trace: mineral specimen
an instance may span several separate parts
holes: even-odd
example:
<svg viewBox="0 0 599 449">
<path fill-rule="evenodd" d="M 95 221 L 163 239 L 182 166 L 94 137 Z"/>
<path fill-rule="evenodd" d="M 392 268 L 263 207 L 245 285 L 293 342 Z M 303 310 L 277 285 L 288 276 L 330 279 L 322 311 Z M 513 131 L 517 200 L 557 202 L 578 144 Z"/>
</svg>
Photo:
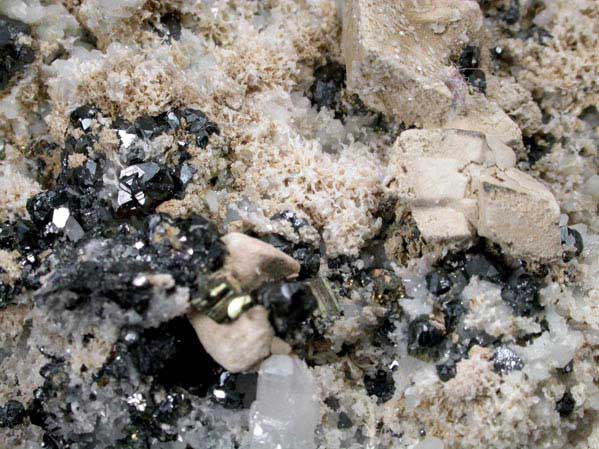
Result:
<svg viewBox="0 0 599 449">
<path fill-rule="evenodd" d="M 316 448 L 314 434 L 318 418 L 319 409 L 315 397 L 314 383 L 311 372 L 303 362 L 292 357 L 287 356 L 275 355 L 264 361 L 260 368 L 259 374 L 256 400 L 250 409 L 250 423 L 251 441 L 250 448 L 255 449 L 273 449 L 285 447 L 291 449 L 311 449 Z"/>
<path fill-rule="evenodd" d="M 29 46 L 21 43 L 21 37 L 27 35 L 31 35 L 31 29 L 27 24 L 1 14 L 0 19 L 0 89 L 4 89 L 8 84 L 12 77 L 34 61 L 35 57 L 33 49 Z"/>
<path fill-rule="evenodd" d="M 0 0 L 0 448 L 69 449 L 363 449 L 595 449 L 599 447 L 598 331 L 599 252 L 598 97 L 598 16 L 593 0 L 324 0 L 294 1 Z"/>
</svg>

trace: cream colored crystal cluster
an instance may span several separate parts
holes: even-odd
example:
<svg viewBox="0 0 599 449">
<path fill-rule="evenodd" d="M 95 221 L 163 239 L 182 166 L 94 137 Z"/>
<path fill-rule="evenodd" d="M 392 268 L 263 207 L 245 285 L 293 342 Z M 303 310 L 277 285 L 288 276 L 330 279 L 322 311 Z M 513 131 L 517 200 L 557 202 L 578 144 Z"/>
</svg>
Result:
<svg viewBox="0 0 599 449">
<path fill-rule="evenodd" d="M 479 45 L 484 39 L 481 11 L 475 1 L 446 1 L 432 2 L 351 0 L 346 3 L 343 34 L 343 52 L 348 72 L 348 87 L 359 95 L 365 103 L 406 123 L 425 125 L 427 129 L 405 131 L 397 140 L 390 152 L 389 174 L 392 188 L 403 202 L 411 205 L 413 216 L 424 238 L 430 242 L 449 242 L 453 240 L 467 240 L 475 232 L 500 244 L 512 256 L 548 260 L 559 258 L 561 247 L 558 224 L 560 210 L 556 200 L 548 189 L 529 175 L 515 168 L 516 157 L 510 146 L 517 148 L 522 145 L 519 127 L 494 103 L 479 94 L 470 94 L 449 62 L 449 58 L 466 45 Z"/>
</svg>

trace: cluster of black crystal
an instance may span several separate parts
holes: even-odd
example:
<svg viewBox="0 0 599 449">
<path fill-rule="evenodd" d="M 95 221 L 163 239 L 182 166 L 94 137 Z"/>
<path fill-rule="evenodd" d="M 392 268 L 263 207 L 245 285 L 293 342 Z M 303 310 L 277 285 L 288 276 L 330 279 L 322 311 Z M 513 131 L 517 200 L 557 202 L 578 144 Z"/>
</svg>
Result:
<svg viewBox="0 0 599 449">
<path fill-rule="evenodd" d="M 161 16 L 160 23 L 156 30 L 159 36 L 164 36 L 169 42 L 173 39 L 178 41 L 181 37 L 182 26 L 181 25 L 181 15 L 178 11 L 174 11 L 165 14 Z"/>
<path fill-rule="evenodd" d="M 549 134 L 538 133 L 533 135 L 523 137 L 523 142 L 526 149 L 528 162 L 529 164 L 533 165 L 550 152 L 552 147 L 555 142 L 555 138 Z"/>
<path fill-rule="evenodd" d="M 66 400 L 69 379 L 64 361 L 63 359 L 50 356 L 51 361 L 42 367 L 39 372 L 44 380 L 42 386 L 34 390 L 33 394 L 33 398 L 27 405 L 27 415 L 31 424 L 39 427 L 45 431 L 42 438 L 45 447 L 54 448 L 59 449 L 65 447 L 67 442 L 59 434 L 59 429 L 54 428 L 52 421 L 58 419 L 56 404 L 59 403 L 64 404 L 65 408 L 59 410 L 67 416 L 70 405 L 70 402 Z"/>
<path fill-rule="evenodd" d="M 60 155 L 60 172 L 44 183 L 49 189 L 29 199 L 27 206 L 30 219 L 0 224 L 0 248 L 20 251 L 23 277 L 16 285 L 0 285 L 0 306 L 5 305 L 23 288 L 35 290 L 35 301 L 57 311 L 74 310 L 101 316 L 103 302 L 109 301 L 118 305 L 124 312 L 131 311 L 144 314 L 154 293 L 145 275 L 170 274 L 178 286 L 185 286 L 195 291 L 198 273 L 212 273 L 222 266 L 225 249 L 214 224 L 200 216 L 177 219 L 154 213 L 155 206 L 181 192 L 183 183 L 177 179 L 181 171 L 168 161 L 147 161 L 134 156 L 125 161 L 126 167 L 118 172 L 118 191 L 105 183 L 106 174 L 116 166 L 95 149 L 98 140 L 96 129 L 101 128 L 100 113 L 94 106 L 82 106 L 71 113 L 71 126 L 84 132 L 68 134 L 63 149 L 52 146 Z M 189 413 L 189 394 L 206 395 L 210 387 L 217 383 L 222 370 L 203 350 L 192 327 L 184 317 L 166 323 L 155 329 L 124 328 L 122 337 L 113 348 L 113 354 L 94 381 L 100 386 L 112 382 L 130 385 L 141 382 L 146 407 L 143 411 L 130 406 L 128 427 L 121 430 L 130 435 L 114 447 L 146 447 L 151 440 L 170 441 L 177 437 L 177 418 Z M 93 442 L 93 435 L 72 435 L 72 441 L 48 424 L 61 419 L 68 420 L 68 410 L 63 413 L 56 405 L 65 397 L 79 398 L 80 392 L 70 390 L 63 360 L 54 360 L 43 368 L 44 385 L 34 392 L 34 399 L 25 409 L 30 422 L 44 429 L 44 447 L 61 448 L 73 443 Z M 150 139 L 164 132 L 183 132 L 204 145 L 206 137 L 218 130 L 197 110 L 185 110 L 176 114 L 170 113 L 152 120 L 144 118 L 126 126 L 125 132 L 133 131 L 136 139 Z M 5 425 L 18 425 L 25 418 L 16 402 L 8 402 L 0 412 L 0 421 Z M 147 388 L 168 393 L 164 401 L 155 404 L 153 395 L 145 394 Z M 176 122 L 166 129 L 164 121 Z M 42 286 L 41 276 L 47 276 Z"/>
<path fill-rule="evenodd" d="M 376 396 L 378 405 L 386 402 L 392 398 L 395 391 L 395 382 L 390 371 L 383 369 L 379 369 L 372 375 L 366 374 L 364 377 L 364 384 L 366 391 L 369 396 Z"/>
<path fill-rule="evenodd" d="M 467 356 L 468 351 L 473 345 L 488 346 L 497 343 L 495 339 L 483 332 L 476 332 L 460 329 L 457 344 L 447 337 L 459 328 L 460 321 L 467 312 L 460 295 L 473 276 L 500 286 L 502 299 L 510 306 L 514 314 L 521 316 L 535 316 L 542 308 L 539 302 L 539 290 L 542 286 L 542 276 L 528 270 L 525 264 L 521 262 L 509 264 L 497 253 L 487 249 L 484 242 L 468 251 L 449 254 L 437 263 L 425 277 L 427 288 L 435 297 L 436 301 L 435 307 L 443 314 L 443 324 L 434 322 L 429 317 L 418 317 L 409 324 L 409 349 L 412 353 L 420 355 L 425 354 L 433 359 L 443 357 L 437 368 L 438 376 L 445 381 L 455 376 L 455 366 L 458 361 Z M 494 357 L 494 366 L 497 373 L 504 374 L 523 368 L 522 360 L 510 348 L 497 346 Z"/>
<path fill-rule="evenodd" d="M 483 93 L 486 92 L 486 79 L 485 72 L 480 67 L 480 50 L 478 47 L 470 46 L 466 46 L 463 50 L 459 57 L 458 64 L 459 70 L 462 75 L 467 81 L 471 85 Z"/>
<path fill-rule="evenodd" d="M 97 376 L 100 381 L 103 377 L 108 381 L 112 379 L 122 380 L 132 377 L 131 366 L 143 378 L 153 380 L 155 384 L 170 390 L 179 388 L 200 396 L 205 395 L 210 387 L 218 382 L 220 376 L 223 371 L 204 350 L 192 326 L 185 317 L 179 317 L 164 323 L 155 328 L 145 329 L 134 326 L 127 326 L 122 329 L 120 338 L 114 347 L 110 358 Z"/>
<path fill-rule="evenodd" d="M 217 124 L 213 122 L 200 110 L 191 108 L 185 108 L 183 109 L 175 109 L 153 116 L 146 115 L 139 117 L 132 123 L 124 119 L 119 119 L 114 122 L 113 126 L 114 128 L 137 136 L 138 138 L 150 140 L 170 131 L 184 130 L 188 135 L 193 135 L 196 145 L 204 149 L 207 145 L 211 136 L 220 132 Z"/>
<path fill-rule="evenodd" d="M 558 413 L 559 413 L 561 417 L 566 417 L 571 415 L 574 410 L 576 403 L 570 391 L 571 390 L 566 390 L 561 398 L 556 403 L 556 409 Z"/>
<path fill-rule="evenodd" d="M 277 335 L 284 338 L 299 328 L 307 320 L 308 320 L 317 306 L 317 302 L 309 286 L 302 282 L 283 282 L 281 283 L 268 283 L 260 288 L 256 293 L 257 301 L 265 306 L 269 311 L 270 320 Z"/>
<path fill-rule="evenodd" d="M 436 323 L 425 316 L 420 316 L 409 322 L 408 333 L 408 349 L 410 353 L 415 353 L 421 350 L 429 350 L 438 347 L 444 340 L 446 333 L 444 328 L 438 323 Z"/>
<path fill-rule="evenodd" d="M 345 85 L 346 75 L 345 66 L 335 61 L 329 61 L 323 65 L 317 66 L 314 70 L 314 81 L 309 90 L 309 97 L 312 103 L 319 111 L 324 107 L 334 111 L 336 118 L 341 118 L 343 114 L 342 96 Z"/>
<path fill-rule="evenodd" d="M 130 385 L 141 381 L 141 385 L 147 385 L 151 389 L 140 388 L 137 394 L 143 399 L 144 407 L 140 408 L 123 398 L 129 405 L 127 409 L 130 421 L 123 431 L 127 436 L 118 442 L 117 447 L 147 447 L 153 439 L 163 442 L 176 440 L 179 430 L 176 421 L 192 412 L 191 395 L 204 397 L 219 383 L 224 371 L 203 349 L 192 326 L 186 318 L 181 317 L 162 324 L 156 328 L 146 329 L 135 326 L 124 327 L 108 361 L 94 378 L 97 385 L 113 384 L 118 391 L 121 385 Z M 155 399 L 162 396 L 162 400 Z"/>
<path fill-rule="evenodd" d="M 105 298 L 113 301 L 125 308 L 144 309 L 151 295 L 149 286 L 134 287 L 131 283 L 138 273 L 171 273 L 177 282 L 192 287 L 197 272 L 213 270 L 222 263 L 224 250 L 214 226 L 200 216 L 182 220 L 172 220 L 166 216 L 152 216 L 157 205 L 182 193 L 184 184 L 192 178 L 191 168 L 180 155 L 176 164 L 141 159 L 128 154 L 125 168 L 117 170 L 118 188 L 104 182 L 106 173 L 115 170 L 115 164 L 95 150 L 98 138 L 95 133 L 101 113 L 95 106 L 85 105 L 74 110 L 70 117 L 71 127 L 81 129 L 83 133 L 68 133 L 63 150 L 53 145 L 48 147 L 60 153 L 60 172 L 43 184 L 51 188 L 28 199 L 27 208 L 30 219 L 0 224 L 0 248 L 20 251 L 23 278 L 14 285 L 0 283 L 0 307 L 6 305 L 23 288 L 38 289 L 40 274 L 52 272 L 51 278 L 39 295 L 43 298 L 65 290 L 76 295 L 64 306 L 73 307 L 90 299 Z M 205 145 L 209 136 L 218 132 L 218 128 L 200 111 L 192 109 L 170 111 L 155 117 L 141 117 L 132 124 L 117 119 L 112 126 L 115 132 L 124 129 L 138 139 L 150 139 L 164 132 L 183 132 L 197 140 L 198 144 Z M 76 250 L 99 238 L 102 250 L 95 257 L 80 261 Z M 160 238 L 159 233 L 169 234 L 164 227 L 176 229 L 178 241 Z M 53 248 L 56 253 L 40 266 L 40 253 Z M 83 163 L 71 164 L 75 156 Z"/>
<path fill-rule="evenodd" d="M 372 301 L 390 307 L 390 312 L 396 312 L 396 301 L 403 292 L 401 282 L 395 273 L 391 270 L 385 255 L 384 248 L 377 244 L 382 241 L 377 241 L 371 246 L 364 248 L 359 257 L 342 255 L 327 260 L 328 272 L 328 279 L 335 285 L 338 292 L 341 296 L 349 296 L 351 289 L 357 286 L 370 289 L 372 293 Z M 362 263 L 362 268 L 357 268 L 355 263 L 359 259 Z"/>
<path fill-rule="evenodd" d="M 440 261 L 430 273 L 426 275 L 427 288 L 443 303 L 450 301 L 459 295 L 473 276 L 489 282 L 502 286 L 502 299 L 511 306 L 515 314 L 522 316 L 530 316 L 541 309 L 538 299 L 538 291 L 541 286 L 541 277 L 536 273 L 529 271 L 524 262 L 519 262 L 515 265 L 507 265 L 500 255 L 487 252 L 480 245 L 467 252 L 455 253 L 449 255 Z"/>
<path fill-rule="evenodd" d="M 32 48 L 26 45 L 19 43 L 19 38 L 26 35 L 29 36 L 31 33 L 30 27 L 26 24 L 16 20 L 0 15 L 0 89 L 4 89 L 8 84 L 13 76 L 24 69 L 25 67 L 33 62 L 35 58 L 35 54 Z"/>
<path fill-rule="evenodd" d="M 125 309 L 133 309 L 140 313 L 145 311 L 153 295 L 151 285 L 143 279 L 146 274 L 159 273 L 170 274 L 178 285 L 189 286 L 193 291 L 198 273 L 213 272 L 223 264 L 225 251 L 214 224 L 199 216 L 183 219 L 173 219 L 165 215 L 151 215 L 135 223 L 126 223 L 105 227 L 96 234 L 88 236 L 79 243 L 78 247 L 93 246 L 92 254 L 83 260 L 68 246 L 55 250 L 54 265 L 47 267 L 51 273 L 43 288 L 36 293 L 39 298 L 51 298 L 62 292 L 75 294 L 65 296 L 64 308 L 73 309 L 85 303 L 107 300 L 114 302 Z"/>
</svg>

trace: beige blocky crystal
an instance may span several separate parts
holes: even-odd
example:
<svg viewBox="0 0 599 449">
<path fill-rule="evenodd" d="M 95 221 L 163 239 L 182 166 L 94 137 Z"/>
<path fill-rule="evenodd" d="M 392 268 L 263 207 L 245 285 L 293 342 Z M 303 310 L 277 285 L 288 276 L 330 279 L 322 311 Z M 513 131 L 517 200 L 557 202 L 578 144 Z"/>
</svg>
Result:
<svg viewBox="0 0 599 449">
<path fill-rule="evenodd" d="M 350 0 L 346 2 L 343 27 L 342 50 L 347 69 L 347 83 L 349 90 L 357 93 L 367 106 L 390 115 L 407 124 L 415 123 L 430 126 L 437 126 L 443 124 L 452 110 L 458 106 L 466 91 L 466 87 L 457 70 L 449 65 L 449 57 L 459 52 L 464 45 L 477 43 L 480 39 L 483 18 L 477 2 L 466 0 L 413 1 L 409 0 Z"/>
<path fill-rule="evenodd" d="M 435 243 L 454 240 L 465 240 L 472 237 L 473 233 L 466 217 L 463 212 L 447 207 L 424 208 L 416 207 L 412 209 L 412 215 L 420 231 L 423 238 L 430 243 Z"/>
<path fill-rule="evenodd" d="M 425 240 L 429 242 L 460 241 L 473 236 L 471 229 L 475 224 L 478 217 L 476 206 L 472 200 L 471 180 L 484 165 L 494 164 L 497 159 L 506 160 L 513 151 L 499 143 L 492 148 L 483 134 L 471 131 L 435 129 L 431 130 L 409 130 L 402 133 L 395 143 L 390 156 L 391 176 L 395 179 L 391 186 L 400 199 L 412 207 L 412 214 Z"/>
<path fill-rule="evenodd" d="M 481 94 L 467 96 L 465 99 L 465 108 L 458 114 L 449 120 L 444 127 L 450 129 L 460 129 L 480 132 L 497 139 L 505 144 L 515 148 L 520 148 L 522 145 L 522 134 L 517 124 L 494 102 L 487 100 L 487 98 Z"/>
<path fill-rule="evenodd" d="M 391 187 L 399 196 L 402 203 L 410 205 L 413 217 L 427 242 L 460 241 L 472 236 L 471 228 L 476 228 L 480 236 L 486 237 L 500 244 L 506 252 L 518 257 L 527 257 L 537 259 L 553 259 L 561 253 L 561 243 L 558 227 L 559 207 L 551 192 L 530 176 L 514 168 L 515 162 L 515 152 L 495 135 L 486 135 L 481 132 L 451 129 L 407 130 L 399 137 L 393 147 L 390 155 Z"/>
<path fill-rule="evenodd" d="M 500 244 L 505 251 L 519 257 L 531 257 L 543 259 L 556 259 L 561 253 L 561 243 L 558 224 L 560 212 L 559 205 L 550 191 L 542 184 L 530 176 L 514 168 L 503 171 L 496 168 L 489 168 L 482 173 L 479 182 L 478 202 L 479 212 L 478 233 Z"/>
<path fill-rule="evenodd" d="M 230 274 L 239 284 L 242 290 L 250 291 L 258 287 L 264 282 L 271 280 L 279 280 L 296 276 L 300 270 L 300 264 L 289 256 L 272 246 L 262 241 L 240 233 L 230 232 L 222 238 L 226 246 L 228 254 L 225 260 L 224 270 Z"/>
<path fill-rule="evenodd" d="M 224 368 L 233 373 L 247 371 L 262 360 L 270 355 L 274 331 L 269 323 L 267 310 L 262 306 L 257 305 L 240 316 L 240 318 L 229 324 L 218 324 L 210 318 L 200 313 L 192 313 L 189 318 L 205 350 Z"/>
</svg>

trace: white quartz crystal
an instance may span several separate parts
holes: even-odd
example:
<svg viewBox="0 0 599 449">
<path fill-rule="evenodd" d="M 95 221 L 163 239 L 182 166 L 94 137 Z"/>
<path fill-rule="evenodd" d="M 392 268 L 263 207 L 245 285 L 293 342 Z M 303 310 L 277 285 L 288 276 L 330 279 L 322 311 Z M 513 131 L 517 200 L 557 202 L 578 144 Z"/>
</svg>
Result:
<svg viewBox="0 0 599 449">
<path fill-rule="evenodd" d="M 283 355 L 273 355 L 262 364 L 259 372 L 257 392 L 257 398 L 251 407 L 250 420 L 250 431 L 252 435 L 250 449 L 311 449 L 316 447 L 314 441 L 314 433 L 319 415 L 318 404 L 314 397 L 314 387 L 312 374 L 304 362 L 292 357 Z"/>
</svg>

